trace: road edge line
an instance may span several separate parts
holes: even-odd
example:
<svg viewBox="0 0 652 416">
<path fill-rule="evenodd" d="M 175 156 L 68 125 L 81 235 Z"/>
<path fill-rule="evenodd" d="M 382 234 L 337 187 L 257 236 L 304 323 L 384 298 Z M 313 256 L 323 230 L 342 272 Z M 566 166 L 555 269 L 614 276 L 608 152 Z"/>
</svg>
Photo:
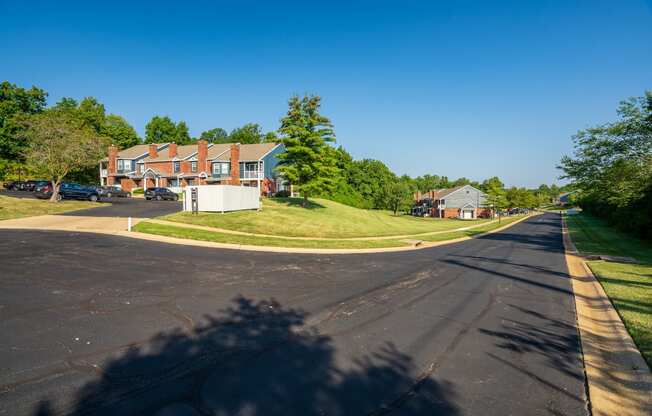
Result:
<svg viewBox="0 0 652 416">
<path fill-rule="evenodd" d="M 652 414 L 652 375 L 649 368 L 603 288 L 576 248 L 569 234 L 565 216 L 561 215 L 562 232 L 566 263 L 574 295 L 577 324 L 579 333 L 588 393 L 588 404 L 593 416 L 647 416 Z"/>
</svg>

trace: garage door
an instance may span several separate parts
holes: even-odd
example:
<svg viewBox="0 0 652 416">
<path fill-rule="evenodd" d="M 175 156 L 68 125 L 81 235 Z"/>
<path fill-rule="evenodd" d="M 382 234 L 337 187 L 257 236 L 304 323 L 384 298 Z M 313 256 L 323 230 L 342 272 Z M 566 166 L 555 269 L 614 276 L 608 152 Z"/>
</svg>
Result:
<svg viewBox="0 0 652 416">
<path fill-rule="evenodd" d="M 473 211 L 469 210 L 464 210 L 462 213 L 462 218 L 465 219 L 472 219 L 473 217 Z"/>
</svg>

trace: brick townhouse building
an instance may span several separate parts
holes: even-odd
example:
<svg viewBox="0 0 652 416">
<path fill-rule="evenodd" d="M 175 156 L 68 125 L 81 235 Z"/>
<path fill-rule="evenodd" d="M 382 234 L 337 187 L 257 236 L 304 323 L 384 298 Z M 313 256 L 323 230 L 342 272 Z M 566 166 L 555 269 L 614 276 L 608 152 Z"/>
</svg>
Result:
<svg viewBox="0 0 652 416">
<path fill-rule="evenodd" d="M 276 172 L 278 161 L 277 155 L 284 150 L 283 145 L 272 143 L 250 144 L 229 143 L 223 144 L 210 144 L 202 139 L 195 144 L 181 146 L 174 143 L 152 144 L 141 144 L 120 151 L 114 146 L 109 146 L 108 157 L 100 161 L 100 181 L 102 185 L 118 185 L 129 192 L 135 188 L 167 187 L 182 188 L 189 185 L 226 184 L 259 187 L 262 194 L 270 194 L 284 189 L 283 181 Z"/>
</svg>

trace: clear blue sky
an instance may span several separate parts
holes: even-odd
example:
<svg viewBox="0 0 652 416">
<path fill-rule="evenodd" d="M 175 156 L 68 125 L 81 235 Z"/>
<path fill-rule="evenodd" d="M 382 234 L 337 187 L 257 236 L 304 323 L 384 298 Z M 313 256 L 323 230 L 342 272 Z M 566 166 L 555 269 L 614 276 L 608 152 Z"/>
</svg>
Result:
<svg viewBox="0 0 652 416">
<path fill-rule="evenodd" d="M 617 102 L 652 88 L 652 1 L 348 1 L 310 2 L 242 1 L 128 2 L 16 1 L 0 0 L 0 78 L 24 86 L 38 85 L 50 93 L 50 104 L 67 95 L 76 98 L 95 96 L 111 111 L 124 116 L 142 135 L 147 120 L 157 113 L 187 122 L 193 135 L 217 126 L 229 130 L 250 121 L 260 123 L 266 131 L 276 129 L 291 94 L 309 92 L 323 96 L 323 112 L 333 120 L 339 141 L 356 158 L 379 158 L 398 174 L 418 175 L 428 173 L 479 180 L 496 174 L 509 185 L 530 186 L 553 182 L 560 173 L 554 168 L 561 155 L 571 150 L 570 136 L 580 128 L 614 119 Z"/>
</svg>

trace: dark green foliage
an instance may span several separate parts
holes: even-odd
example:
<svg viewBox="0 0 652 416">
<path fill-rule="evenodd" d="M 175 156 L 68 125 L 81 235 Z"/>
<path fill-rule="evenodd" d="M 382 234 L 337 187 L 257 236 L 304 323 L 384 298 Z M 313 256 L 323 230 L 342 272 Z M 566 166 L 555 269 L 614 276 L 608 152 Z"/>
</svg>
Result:
<svg viewBox="0 0 652 416">
<path fill-rule="evenodd" d="M 27 144 L 21 131 L 24 127 L 23 119 L 31 115 L 41 112 L 45 109 L 47 93 L 36 87 L 25 89 L 5 81 L 0 84 L 0 179 L 4 179 L 9 172 L 23 170 L 24 154 Z"/>
<path fill-rule="evenodd" d="M 304 204 L 307 204 L 309 195 L 332 194 L 341 177 L 337 166 L 336 151 L 328 144 L 335 141 L 335 137 L 330 120 L 319 113 L 321 97 L 312 95 L 307 95 L 301 98 L 297 96 L 291 97 L 288 102 L 288 112 L 282 119 L 279 131 L 281 135 L 280 142 L 284 144 L 285 151 L 278 155 L 279 163 L 279 171 L 285 179 L 294 185 L 304 198 Z"/>
<path fill-rule="evenodd" d="M 228 143 L 228 134 L 225 129 L 219 128 L 215 128 L 202 132 L 200 136 L 200 139 L 208 141 L 210 143 Z"/>
<path fill-rule="evenodd" d="M 176 124 L 167 116 L 154 116 L 146 126 L 145 143 L 166 143 L 173 142 L 182 145 L 190 144 L 192 140 L 189 134 L 188 128 L 185 122 L 181 121 Z"/>
<path fill-rule="evenodd" d="M 262 143 L 264 135 L 263 134 L 260 125 L 253 123 L 248 123 L 243 126 L 235 129 L 230 133 L 229 138 L 229 142 L 234 143 L 249 144 Z"/>
<path fill-rule="evenodd" d="M 590 213 L 605 219 L 623 230 L 637 234 L 648 239 L 652 238 L 652 217 L 650 209 L 652 194 L 652 92 L 646 92 L 645 96 L 622 101 L 617 113 L 621 116 L 618 121 L 580 131 L 573 138 L 575 149 L 573 156 L 563 156 L 559 167 L 564 171 L 564 178 L 572 179 L 579 192 L 579 205 Z"/>
</svg>

